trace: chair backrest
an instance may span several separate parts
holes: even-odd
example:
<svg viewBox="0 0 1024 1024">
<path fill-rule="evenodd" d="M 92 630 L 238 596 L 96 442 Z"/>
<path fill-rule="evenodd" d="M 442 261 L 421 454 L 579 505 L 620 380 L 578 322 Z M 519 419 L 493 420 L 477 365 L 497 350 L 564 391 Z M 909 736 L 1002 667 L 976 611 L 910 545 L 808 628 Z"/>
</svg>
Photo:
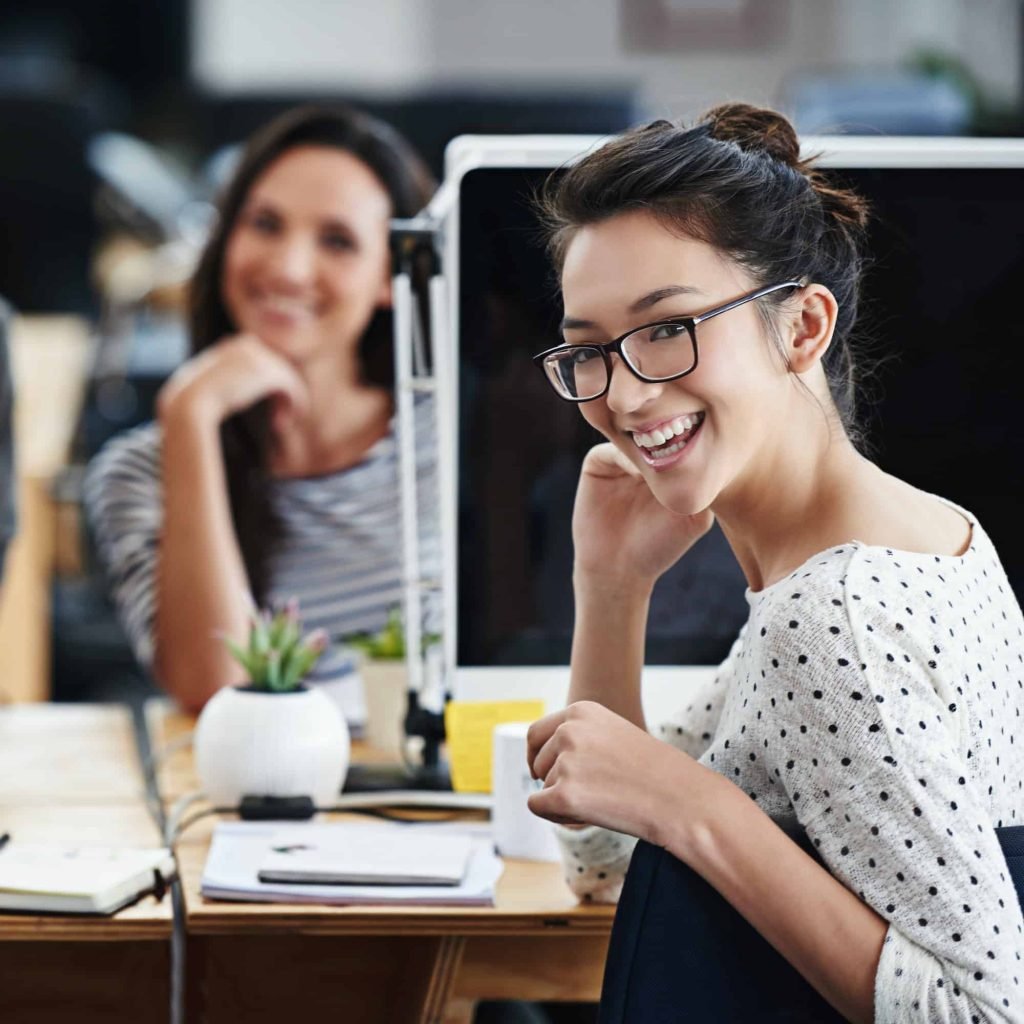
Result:
<svg viewBox="0 0 1024 1024">
<path fill-rule="evenodd" d="M 664 1024 L 677 1020 L 720 1023 L 757 1021 L 766 1024 L 839 1024 L 843 1019 L 809 984 L 729 903 L 694 871 L 662 849 L 640 841 L 635 849 L 618 907 L 608 953 L 599 1014 L 599 1024 Z M 1024 902 L 1024 825 L 996 829 L 1019 899 Z M 807 852 L 821 861 L 803 831 L 789 833 Z"/>
</svg>

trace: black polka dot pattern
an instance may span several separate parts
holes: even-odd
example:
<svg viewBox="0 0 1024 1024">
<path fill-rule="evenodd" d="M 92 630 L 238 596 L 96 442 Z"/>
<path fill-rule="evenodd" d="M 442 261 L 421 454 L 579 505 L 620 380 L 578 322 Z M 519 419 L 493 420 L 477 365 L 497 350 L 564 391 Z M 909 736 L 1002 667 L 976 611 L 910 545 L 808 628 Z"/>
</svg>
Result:
<svg viewBox="0 0 1024 1024">
<path fill-rule="evenodd" d="M 833 874 L 890 923 L 876 977 L 876 1021 L 1023 1021 L 1024 921 L 993 827 L 1024 823 L 1024 740 L 1016 742 L 1024 698 L 1024 619 L 990 541 L 974 520 L 971 546 L 962 558 L 917 554 L 851 543 L 819 554 L 775 586 L 748 595 L 751 617 L 707 692 L 694 695 L 659 735 L 731 780 L 776 820 L 798 819 Z"/>
</svg>

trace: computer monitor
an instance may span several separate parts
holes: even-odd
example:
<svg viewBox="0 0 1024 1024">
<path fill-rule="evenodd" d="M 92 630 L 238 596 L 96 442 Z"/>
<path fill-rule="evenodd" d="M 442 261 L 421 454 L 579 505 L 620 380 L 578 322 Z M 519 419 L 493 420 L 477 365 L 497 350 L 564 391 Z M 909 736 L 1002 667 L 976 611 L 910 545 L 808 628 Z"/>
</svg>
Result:
<svg viewBox="0 0 1024 1024">
<path fill-rule="evenodd" d="M 455 558 L 446 582 L 455 591 L 454 692 L 466 698 L 544 694 L 552 704 L 564 699 L 573 619 L 571 511 L 581 458 L 600 439 L 574 407 L 555 398 L 529 356 L 558 342 L 557 325 L 562 312 L 557 283 L 544 250 L 532 199 L 548 175 L 598 143 L 583 137 L 508 139 L 457 139 L 448 150 L 448 186 L 458 190 L 445 239 L 457 365 L 456 495 L 448 521 Z M 806 140 L 805 152 L 823 154 L 821 163 L 868 198 L 873 210 L 860 330 L 866 331 L 881 362 L 864 411 L 872 457 L 885 469 L 923 489 L 946 496 L 974 512 L 995 542 L 1017 595 L 1024 598 L 1024 539 L 1021 535 L 1019 464 L 1024 438 L 1024 326 L 1013 305 L 1024 284 L 1024 140 L 857 139 L 837 137 Z M 658 666 L 714 667 L 725 656 L 746 616 L 745 581 L 718 529 L 699 542 L 658 584 L 652 600 L 644 687 L 656 705 L 677 706 L 681 674 Z"/>
</svg>

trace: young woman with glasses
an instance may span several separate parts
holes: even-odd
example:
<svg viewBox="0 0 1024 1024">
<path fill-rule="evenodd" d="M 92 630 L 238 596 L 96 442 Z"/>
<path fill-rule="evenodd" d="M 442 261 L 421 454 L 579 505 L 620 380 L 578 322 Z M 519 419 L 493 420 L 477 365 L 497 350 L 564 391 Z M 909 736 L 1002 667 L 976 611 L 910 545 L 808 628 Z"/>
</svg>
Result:
<svg viewBox="0 0 1024 1024">
<path fill-rule="evenodd" d="M 774 112 L 728 104 L 687 129 L 661 120 L 617 138 L 552 180 L 543 202 L 564 298 L 563 344 L 536 357 L 551 386 L 607 438 L 584 461 L 574 511 L 576 621 L 569 705 L 530 728 L 530 765 L 544 787 L 530 798 L 533 811 L 561 824 L 568 880 L 578 894 L 609 902 L 618 896 L 636 836 L 664 850 L 707 882 L 820 994 L 822 1010 L 856 1021 L 1024 1021 L 1021 909 L 994 829 L 1024 821 L 1024 742 L 1016 744 L 1024 684 L 1024 621 L 995 550 L 972 514 L 887 474 L 858 451 L 851 333 L 856 320 L 866 204 L 803 160 L 790 123 Z M 647 732 L 639 698 L 646 615 L 652 585 L 718 520 L 748 580 L 749 619 L 707 691 L 688 694 L 676 719 Z M 803 846 L 782 826 L 799 825 Z"/>
</svg>

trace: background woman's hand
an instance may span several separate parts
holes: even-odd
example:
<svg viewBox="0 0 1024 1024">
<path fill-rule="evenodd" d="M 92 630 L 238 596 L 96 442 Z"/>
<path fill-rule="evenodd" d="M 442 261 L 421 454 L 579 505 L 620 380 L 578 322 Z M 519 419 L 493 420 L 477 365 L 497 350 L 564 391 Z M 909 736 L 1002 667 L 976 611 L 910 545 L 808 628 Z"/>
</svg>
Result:
<svg viewBox="0 0 1024 1024">
<path fill-rule="evenodd" d="M 533 723 L 528 733 L 527 754 L 531 774 L 544 782 L 544 788 L 528 797 L 532 813 L 562 824 L 595 824 L 638 837 L 661 846 L 668 845 L 670 824 L 681 814 L 685 814 L 687 800 L 697 798 L 709 771 L 683 752 L 664 743 L 602 705 L 591 701 L 578 701 Z"/>
<path fill-rule="evenodd" d="M 577 573 L 594 577 L 638 576 L 652 583 L 673 565 L 712 526 L 714 518 L 709 509 L 692 516 L 675 514 L 659 503 L 636 467 L 609 442 L 593 447 L 584 459 L 575 501 L 573 517 L 573 535 Z"/>
<path fill-rule="evenodd" d="M 184 407 L 190 415 L 200 414 L 210 416 L 217 424 L 267 398 L 273 399 L 273 422 L 276 430 L 290 417 L 301 417 L 308 411 L 309 397 L 307 385 L 297 370 L 289 361 L 250 333 L 225 338 L 194 356 L 181 366 L 160 390 L 157 407 L 161 419 Z"/>
</svg>

